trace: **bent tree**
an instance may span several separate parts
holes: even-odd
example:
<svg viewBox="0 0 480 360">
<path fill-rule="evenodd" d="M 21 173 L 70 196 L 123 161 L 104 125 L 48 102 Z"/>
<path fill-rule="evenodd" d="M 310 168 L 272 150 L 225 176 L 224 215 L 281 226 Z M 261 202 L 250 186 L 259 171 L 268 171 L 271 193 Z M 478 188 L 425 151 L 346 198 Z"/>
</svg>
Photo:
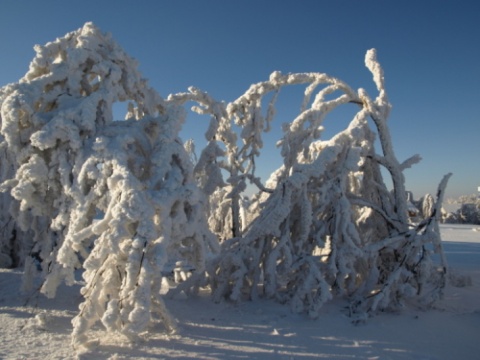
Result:
<svg viewBox="0 0 480 360">
<path fill-rule="evenodd" d="M 411 223 L 407 215 L 407 196 L 403 171 L 419 161 L 418 154 L 402 162 L 396 158 L 387 122 L 391 106 L 386 93 L 383 71 L 376 58 L 376 50 L 368 50 L 365 61 L 379 93 L 374 100 L 362 89 L 355 91 L 339 79 L 320 73 L 282 74 L 275 71 L 267 81 L 252 85 L 246 93 L 231 103 L 225 104 L 212 99 L 205 93 L 193 88 L 188 93 L 172 95 L 169 100 L 181 104 L 191 100 L 199 104 L 192 109 L 202 114 L 212 114 L 206 137 L 209 144 L 201 154 L 199 164 L 217 167 L 207 176 L 220 176 L 222 170 L 229 175 L 228 181 L 207 179 L 202 171 L 196 172 L 202 183 L 218 185 L 215 191 L 228 196 L 210 196 L 211 207 L 210 224 L 226 219 L 232 224 L 213 228 L 222 242 L 221 255 L 210 262 L 205 275 L 215 300 L 226 298 L 237 301 L 245 297 L 256 298 L 259 290 L 266 296 L 290 303 L 294 311 L 306 311 L 313 317 L 317 317 L 322 304 L 334 297 L 343 297 L 349 301 L 352 315 L 361 319 L 377 310 L 397 308 L 410 301 L 428 304 L 440 296 L 445 283 L 447 267 L 441 246 L 438 221 L 443 194 L 449 175 L 440 183 L 436 202 L 420 224 Z M 305 85 L 304 97 L 298 116 L 284 127 L 284 136 L 279 142 L 283 164 L 263 187 L 255 175 L 255 161 L 262 147 L 262 134 L 269 129 L 275 113 L 275 102 L 280 91 L 290 85 Z M 358 106 L 358 112 L 345 129 L 330 139 L 321 139 L 323 121 L 338 106 Z M 256 184 L 261 192 L 248 205 L 247 225 L 240 229 L 241 194 L 247 181 Z M 381 168 L 385 168 L 394 187 L 390 191 L 385 184 Z M 186 289 L 197 280 L 193 279 L 173 291 Z M 376 152 L 374 143 L 378 136 L 382 152 Z M 240 127 L 240 142 L 233 130 L 234 125 Z"/>
<path fill-rule="evenodd" d="M 76 269 L 83 269 L 84 286 L 81 291 L 84 298 L 79 313 L 73 321 L 73 344 L 78 345 L 88 341 L 86 333 L 98 320 L 110 331 L 118 331 L 133 338 L 149 326 L 156 314 L 168 329 L 173 329 L 174 323 L 164 305 L 160 293 L 162 274 L 168 261 L 187 261 L 200 271 L 204 268 L 206 257 L 217 249 L 216 240 L 208 229 L 203 209 L 204 198 L 194 181 L 192 164 L 178 136 L 185 113 L 182 109 L 168 104 L 145 82 L 136 69 L 137 64 L 107 35 L 102 34 L 93 24 L 86 24 L 83 28 L 53 42 L 35 48 L 37 53 L 27 74 L 17 83 L 2 88 L 1 101 L 2 167 L 10 169 L 2 174 L 2 189 L 11 204 L 8 214 L 2 214 L 10 234 L 3 235 L 23 252 L 15 255 L 25 263 L 25 287 L 37 272 L 35 262 L 39 260 L 41 267 L 42 293 L 52 298 L 60 282 L 74 284 Z M 131 101 L 130 110 L 125 121 L 113 121 L 112 108 L 114 102 Z"/>
<path fill-rule="evenodd" d="M 325 302 L 337 298 L 347 301 L 353 319 L 358 322 L 376 311 L 394 309 L 410 303 L 425 306 L 441 296 L 446 280 L 447 266 L 441 245 L 438 218 L 448 175 L 440 182 L 436 200 L 430 199 L 423 222 L 413 224 L 407 216 L 407 196 L 403 171 L 421 160 L 418 154 L 402 162 L 395 155 L 387 121 L 390 110 L 382 69 L 372 48 L 364 59 L 378 91 L 374 99 L 363 89 L 354 90 L 343 81 L 323 73 L 274 74 L 266 81 L 252 85 L 241 97 L 227 104 L 196 88 L 162 99 L 141 76 L 135 63 L 110 36 L 102 33 L 89 22 L 84 27 L 43 46 L 38 46 L 29 70 L 19 82 L 0 88 L 1 210 L 0 265 L 5 266 L 25 265 L 24 287 L 27 291 L 36 276 L 41 280 L 41 292 L 53 298 L 59 283 L 74 284 L 78 270 L 83 276 L 83 301 L 73 323 L 73 344 L 77 347 L 89 343 L 89 328 L 100 322 L 107 331 L 120 332 L 133 340 L 157 320 L 173 331 L 176 323 L 165 307 L 161 293 L 195 292 L 202 288 L 210 291 L 214 300 L 229 299 L 235 301 L 263 296 L 289 303 L 293 310 L 318 317 Z M 283 127 L 283 136 L 278 142 L 282 164 L 264 184 L 255 172 L 263 146 L 263 137 L 275 120 L 278 95 L 292 86 L 305 86 L 304 97 L 298 115 Z M 211 116 L 205 136 L 207 145 L 196 158 L 192 141 L 183 145 L 178 135 L 186 117 L 185 105 L 194 102 L 193 111 Z M 348 105 L 358 110 L 345 129 L 329 139 L 323 139 L 323 122 L 333 110 Z M 177 262 L 195 271 L 164 290 L 163 279 Z M 130 103 L 125 121 L 113 121 L 112 106 L 119 101 Z M 244 196 L 249 184 L 259 190 L 250 200 Z M 390 177 L 392 188 L 386 186 L 384 176 Z M 376 151 L 376 138 L 382 149 Z"/>
</svg>

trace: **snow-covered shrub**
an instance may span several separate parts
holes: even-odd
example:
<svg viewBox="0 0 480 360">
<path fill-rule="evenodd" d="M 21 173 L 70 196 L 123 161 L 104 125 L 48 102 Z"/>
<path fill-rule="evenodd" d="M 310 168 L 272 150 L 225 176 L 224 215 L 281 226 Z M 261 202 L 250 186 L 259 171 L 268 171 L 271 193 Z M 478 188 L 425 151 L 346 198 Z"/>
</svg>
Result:
<svg viewBox="0 0 480 360">
<path fill-rule="evenodd" d="M 2 88 L 1 103 L 2 167 L 8 169 L 2 173 L 2 197 L 10 199 L 9 213 L 3 204 L 2 220 L 12 235 L 17 227 L 34 240 L 19 244 L 25 265 L 25 286 L 36 273 L 35 261 L 39 260 L 42 268 L 42 292 L 52 298 L 60 282 L 75 283 L 75 269 L 83 268 L 84 286 L 82 290 L 84 300 L 74 321 L 73 344 L 80 345 L 87 341 L 87 331 L 96 321 L 101 321 L 107 330 L 121 332 L 133 338 L 146 329 L 156 314 L 170 330 L 174 325 L 160 297 L 162 272 L 169 261 L 185 261 L 201 272 L 207 256 L 216 249 L 216 240 L 208 229 L 203 209 L 204 199 L 194 180 L 192 163 L 178 136 L 185 115 L 184 110 L 164 101 L 146 82 L 136 70 L 137 64 L 107 35 L 103 34 L 90 22 L 84 27 L 44 46 L 38 46 L 29 71 L 19 82 Z M 131 101 L 127 120 L 114 122 L 112 115 L 113 102 Z M 15 239 L 5 238 L 1 241 L 23 242 L 26 236 L 17 234 Z"/>
<path fill-rule="evenodd" d="M 469 224 L 480 224 L 480 201 L 476 201 L 471 203 L 462 204 L 460 208 L 460 209 L 457 210 L 457 217 L 460 223 Z"/>
<path fill-rule="evenodd" d="M 290 303 L 295 311 L 305 311 L 316 318 L 323 303 L 336 295 L 350 299 L 352 312 L 359 316 L 381 309 L 401 307 L 407 299 L 417 299 L 428 303 L 439 295 L 445 283 L 446 262 L 442 252 L 438 228 L 439 207 L 448 175 L 440 186 L 436 202 L 426 220 L 417 225 L 411 224 L 408 216 L 409 204 L 402 171 L 421 160 L 418 154 L 401 163 L 396 159 L 387 123 L 390 108 L 384 84 L 383 71 L 376 59 L 375 50 L 369 50 L 366 56 L 366 64 L 372 74 L 379 93 L 373 101 L 363 89 L 356 91 L 338 79 L 319 73 L 289 74 L 273 73 L 268 81 L 252 85 L 244 95 L 227 105 L 212 100 L 196 90 L 169 98 L 177 103 L 193 100 L 202 105 L 201 112 L 213 114 L 207 137 L 213 150 L 219 148 L 217 142 L 223 143 L 224 151 L 207 150 L 209 162 L 227 170 L 231 176 L 228 187 L 216 180 L 217 191 L 229 191 L 231 202 L 222 212 L 230 211 L 229 223 L 233 229 L 231 238 L 222 241 L 222 254 L 210 263 L 207 274 L 215 301 L 225 297 L 235 301 L 246 297 L 255 298 L 259 288 L 266 296 Z M 262 146 L 262 133 L 268 130 L 275 111 L 274 107 L 279 91 L 288 85 L 306 85 L 305 95 L 299 115 L 289 124 L 284 125 L 284 136 L 279 143 L 283 160 L 283 166 L 273 173 L 266 186 L 259 186 L 262 193 L 254 197 L 249 207 L 257 212 L 259 216 L 251 217 L 243 232 L 234 230 L 240 222 L 237 211 L 246 180 L 255 180 L 255 160 Z M 329 140 L 321 140 L 322 126 L 325 117 L 336 108 L 348 104 L 359 107 L 358 112 L 347 128 Z M 393 191 L 387 190 L 380 167 L 386 168 L 393 184 Z M 231 134 L 233 122 L 240 127 L 241 147 L 236 144 L 237 139 Z M 271 94 L 266 115 L 262 114 L 262 100 Z M 373 146 L 377 135 L 383 152 L 379 155 Z M 223 222 L 220 228 L 229 226 Z"/>
<path fill-rule="evenodd" d="M 446 223 L 471 224 L 480 224 L 480 198 L 475 194 L 470 195 L 465 195 L 461 196 L 457 199 L 449 199 L 449 203 L 458 207 L 455 211 L 449 213 L 445 213 L 442 220 Z"/>
</svg>

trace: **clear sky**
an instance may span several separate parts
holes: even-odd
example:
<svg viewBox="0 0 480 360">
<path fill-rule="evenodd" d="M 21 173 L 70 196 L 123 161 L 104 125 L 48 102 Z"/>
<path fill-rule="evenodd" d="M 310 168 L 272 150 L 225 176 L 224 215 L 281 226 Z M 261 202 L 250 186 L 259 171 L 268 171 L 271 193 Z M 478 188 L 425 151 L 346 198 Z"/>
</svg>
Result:
<svg viewBox="0 0 480 360">
<path fill-rule="evenodd" d="M 81 27 L 86 21 L 93 21 L 102 31 L 111 33 L 116 41 L 140 63 L 140 69 L 151 85 L 164 97 L 171 93 L 185 91 L 192 85 L 207 91 L 218 100 L 232 101 L 246 91 L 250 84 L 266 80 L 272 71 L 293 72 L 325 72 L 345 81 L 355 88 L 364 87 L 374 97 L 374 89 L 369 72 L 364 66 L 364 55 L 369 48 L 376 48 L 385 73 L 388 93 L 393 107 L 390 124 L 396 154 L 401 161 L 419 152 L 423 161 L 405 172 L 407 187 L 418 197 L 434 192 L 443 175 L 453 171 L 447 192 L 448 197 L 475 193 L 480 182 L 480 14 L 477 1 L 411 0 L 394 1 L 344 0 L 259 0 L 239 1 L 227 0 L 127 1 L 121 0 L 33 1 L 1 0 L 0 8 L 0 86 L 17 81 L 25 74 L 34 55 L 33 46 L 51 41 Z M 280 125 L 299 108 L 299 104 L 286 101 L 280 109 L 293 109 L 292 114 L 280 114 L 268 139 L 277 140 L 280 136 Z M 197 139 L 208 124 L 190 118 L 181 134 L 185 141 L 189 136 Z M 260 170 L 268 173 L 278 164 L 272 154 L 279 151 L 267 143 L 265 151 L 267 161 Z M 325 127 L 335 132 L 339 123 L 345 126 L 350 119 L 342 119 L 326 120 Z"/>
</svg>

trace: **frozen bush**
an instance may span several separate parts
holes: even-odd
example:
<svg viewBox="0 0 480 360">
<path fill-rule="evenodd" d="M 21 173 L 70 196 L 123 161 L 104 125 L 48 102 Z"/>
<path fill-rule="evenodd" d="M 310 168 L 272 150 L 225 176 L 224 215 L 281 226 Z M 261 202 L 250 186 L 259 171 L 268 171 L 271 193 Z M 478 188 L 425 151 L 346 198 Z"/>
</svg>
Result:
<svg viewBox="0 0 480 360">
<path fill-rule="evenodd" d="M 377 61 L 375 49 L 366 53 L 366 65 L 371 72 L 378 91 L 374 100 L 362 89 L 356 91 L 340 80 L 321 73 L 285 74 L 274 72 L 267 81 L 252 85 L 245 94 L 229 104 L 219 103 L 197 89 L 168 98 L 178 104 L 194 100 L 200 105 L 193 110 L 213 115 L 206 137 L 211 142 L 199 158 L 208 159 L 208 164 L 223 169 L 230 176 L 226 183 L 215 180 L 216 190 L 209 189 L 216 213 L 210 213 L 216 233 L 222 236 L 222 252 L 208 265 L 206 274 L 215 300 L 226 298 L 236 301 L 257 297 L 259 288 L 263 295 L 290 303 L 294 311 L 306 311 L 313 317 L 318 316 L 322 304 L 334 297 L 344 297 L 350 300 L 352 314 L 361 318 L 376 311 L 401 307 L 408 301 L 429 303 L 440 297 L 445 284 L 447 265 L 443 254 L 438 228 L 440 206 L 448 176 L 441 182 L 436 201 L 425 205 L 426 219 L 415 225 L 411 223 L 408 215 L 411 205 L 408 201 L 403 171 L 419 161 L 418 154 L 400 163 L 395 156 L 387 122 L 391 106 L 387 97 L 382 69 Z M 255 160 L 263 146 L 262 133 L 269 130 L 273 117 L 278 93 L 289 85 L 305 85 L 305 95 L 299 115 L 289 124 L 284 124 L 284 136 L 279 142 L 283 164 L 263 187 L 255 175 Z M 323 120 L 338 106 L 358 106 L 358 112 L 347 128 L 328 140 L 321 140 Z M 241 196 L 247 180 L 258 186 L 260 192 L 253 197 L 248 207 L 256 215 L 247 217 L 247 225 L 240 227 Z M 385 167 L 393 185 L 392 191 L 387 190 L 380 167 Z M 240 145 L 233 129 L 233 123 L 240 128 Z M 381 153 L 377 153 L 374 144 L 377 135 L 380 141 Z M 261 101 L 268 96 L 270 100 L 266 107 Z M 230 199 L 220 206 L 217 199 Z M 200 184 L 210 183 L 200 175 Z M 226 151 L 212 151 L 221 147 Z M 317 253 L 327 254 L 320 258 Z"/>
<path fill-rule="evenodd" d="M 15 255 L 26 262 L 24 287 L 36 273 L 35 260 L 41 263 L 42 293 L 53 298 L 59 283 L 75 284 L 75 269 L 82 269 L 85 283 L 82 292 L 84 300 L 74 321 L 73 344 L 77 346 L 88 343 L 87 330 L 99 320 L 107 330 L 120 332 L 132 338 L 145 331 L 156 315 L 172 331 L 174 324 L 160 297 L 161 276 L 168 261 L 184 260 L 199 271 L 203 270 L 207 255 L 216 250 L 216 240 L 208 229 L 203 209 L 204 198 L 195 183 L 191 161 L 178 136 L 185 114 L 183 109 L 165 103 L 136 70 L 137 64 L 107 35 L 103 34 L 90 22 L 84 27 L 44 46 L 36 46 L 36 55 L 27 74 L 17 83 L 1 88 L 1 105 L 2 167 L 8 170 L 1 173 L 3 196 L 7 201 L 2 206 L 2 220 L 4 227 L 2 246 L 20 250 Z M 126 121 L 113 121 L 112 105 L 120 101 L 131 101 Z"/>
</svg>

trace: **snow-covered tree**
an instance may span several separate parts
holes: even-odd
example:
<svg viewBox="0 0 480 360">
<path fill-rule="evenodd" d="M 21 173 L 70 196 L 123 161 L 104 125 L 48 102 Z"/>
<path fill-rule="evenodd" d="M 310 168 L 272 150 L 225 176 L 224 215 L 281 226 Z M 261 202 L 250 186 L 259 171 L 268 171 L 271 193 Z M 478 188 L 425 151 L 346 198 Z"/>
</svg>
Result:
<svg viewBox="0 0 480 360">
<path fill-rule="evenodd" d="M 434 210 L 435 206 L 435 201 L 434 197 L 430 194 L 426 194 L 421 201 L 421 205 L 420 210 L 421 208 L 421 214 L 423 218 L 427 218 L 431 215 Z"/>
<path fill-rule="evenodd" d="M 447 201 L 451 204 L 457 205 L 457 210 L 449 213 L 445 213 L 443 217 L 443 221 L 447 223 L 480 224 L 480 198 L 475 194 L 474 194 L 460 196 L 458 199 L 450 199 Z"/>
<path fill-rule="evenodd" d="M 211 262 L 206 275 L 210 282 L 214 299 L 219 300 L 224 297 L 237 301 L 245 296 L 255 298 L 260 287 L 266 296 L 289 302 L 295 311 L 306 311 L 313 317 L 318 316 L 322 304 L 334 296 L 342 296 L 350 299 L 352 312 L 360 317 L 377 310 L 399 306 L 409 299 L 422 299 L 425 303 L 437 297 L 444 285 L 446 266 L 444 256 L 436 263 L 431 259 L 434 253 L 442 254 L 437 219 L 446 179 L 442 182 L 434 209 L 427 219 L 417 226 L 409 223 L 408 204 L 403 171 L 420 160 L 418 154 L 400 163 L 395 156 L 387 123 L 390 107 L 385 89 L 383 71 L 376 59 L 376 52 L 370 49 L 366 56 L 366 65 L 372 73 L 379 94 L 373 101 L 363 88 L 355 91 L 342 81 L 324 74 L 313 73 L 284 75 L 275 71 L 267 81 L 253 85 L 244 95 L 222 108 L 221 112 L 212 112 L 214 101 L 209 100 L 203 111 L 213 113 L 213 119 L 221 119 L 229 130 L 227 119 L 241 127 L 242 147 L 225 143 L 226 153 L 210 153 L 211 164 L 220 156 L 225 156 L 228 170 L 233 163 L 236 171 L 230 173 L 236 179 L 254 178 L 254 163 L 262 144 L 262 132 L 267 130 L 275 112 L 274 105 L 280 90 L 290 85 L 306 84 L 305 96 L 299 114 L 290 124 L 284 125 L 284 136 L 279 143 L 284 164 L 271 177 L 258 200 L 264 202 L 250 205 L 259 212 L 244 233 L 238 232 L 223 242 L 221 255 Z M 325 117 L 336 108 L 348 104 L 359 107 L 359 111 L 346 129 L 329 140 L 321 140 L 322 126 Z M 393 191 L 387 190 L 380 167 L 386 168 L 393 184 Z M 267 115 L 262 115 L 262 100 L 271 94 Z M 373 146 L 377 135 L 383 152 L 379 155 Z M 223 141 L 223 136 L 210 131 L 211 140 Z M 235 183 L 229 192 L 237 194 L 244 190 Z M 183 99 L 198 100 L 198 93 L 193 93 Z"/>
<path fill-rule="evenodd" d="M 18 266 L 22 265 L 27 253 L 31 247 L 31 240 L 28 234 L 23 233 L 10 214 L 10 208 L 13 212 L 18 203 L 12 201 L 12 196 L 7 193 L 0 193 L 0 267 L 5 268 Z M 0 133 L 0 142 L 1 146 L 0 153 L 0 182 L 13 176 L 14 172 L 12 155 L 7 148 L 3 137 Z M 0 99 L 3 97 L 2 90 L 0 88 Z"/>
<path fill-rule="evenodd" d="M 460 209 L 458 209 L 456 213 L 457 217 L 459 223 L 470 224 L 480 224 L 480 202 L 478 200 L 472 203 L 465 203 L 461 205 Z"/>
<path fill-rule="evenodd" d="M 84 27 L 50 43 L 35 48 L 37 53 L 27 74 L 17 83 L 2 88 L 1 101 L 2 167 L 8 169 L 2 173 L 2 189 L 12 198 L 8 213 L 2 212 L 2 222 L 7 225 L 12 237 L 17 227 L 34 240 L 21 244 L 19 248 L 31 247 L 17 256 L 25 256 L 25 286 L 36 271 L 35 261 L 39 259 L 42 269 L 42 292 L 51 298 L 62 281 L 72 285 L 75 281 L 75 269 L 83 268 L 84 286 L 82 290 L 84 301 L 74 322 L 73 345 L 82 345 L 88 340 L 87 331 L 95 322 L 101 321 L 108 331 L 119 331 L 132 338 L 146 329 L 156 314 L 172 330 L 174 325 L 160 297 L 161 277 L 167 262 L 184 261 L 202 272 L 208 253 L 216 251 L 216 240 L 209 231 L 203 209 L 204 199 L 194 180 L 192 163 L 178 136 L 185 114 L 183 109 L 167 103 L 149 86 L 136 69 L 137 65 L 108 35 L 103 34 L 89 22 Z M 113 121 L 112 108 L 114 102 L 131 101 L 126 121 Z M 23 242 L 26 236 L 17 234 L 13 242 Z"/>
<path fill-rule="evenodd" d="M 160 296 L 163 275 L 177 264 L 195 270 L 191 276 L 179 276 L 180 283 L 170 293 L 196 291 L 201 287 L 210 287 L 214 300 L 252 298 L 262 295 L 289 303 L 294 310 L 318 317 L 323 304 L 336 296 L 348 300 L 352 316 L 359 321 L 375 311 L 396 308 L 412 301 L 426 305 L 442 295 L 447 269 L 438 227 L 440 208 L 449 174 L 441 182 L 435 200 L 425 205 L 426 218 L 418 224 L 410 223 L 403 171 L 421 159 L 416 155 L 402 162 L 396 158 L 387 121 L 391 107 L 386 93 L 383 71 L 372 48 L 364 59 L 379 93 L 373 100 L 364 89 L 355 90 L 337 78 L 321 73 L 282 74 L 274 71 L 268 80 L 251 86 L 242 96 L 228 104 L 214 99 L 205 92 L 192 87 L 188 92 L 171 95 L 164 101 L 136 71 L 137 64 L 109 36 L 102 33 L 90 22 L 81 29 L 36 49 L 37 54 L 24 78 L 0 89 L 0 167 L 1 213 L 0 266 L 25 265 L 24 286 L 27 290 L 40 265 L 41 292 L 54 297 L 59 283 L 75 284 L 77 269 L 82 269 L 84 300 L 73 322 L 73 343 L 76 347 L 89 343 L 88 330 L 98 321 L 110 332 L 120 332 L 133 340 L 159 318 L 169 331 L 176 327 Z M 306 87 L 299 114 L 283 127 L 284 134 L 278 143 L 283 163 L 264 184 L 256 175 L 256 165 L 263 146 L 263 134 L 270 129 L 280 91 L 293 85 Z M 205 136 L 208 145 L 196 156 L 193 142 L 181 143 L 178 134 L 185 118 L 184 104 L 195 102 L 195 112 L 211 116 Z M 345 128 L 330 139 L 321 138 L 325 118 L 339 106 L 354 106 L 359 110 Z M 129 101 L 126 121 L 113 121 L 112 104 Z M 248 182 L 258 187 L 258 193 L 248 200 L 244 195 Z M 385 169 L 394 187 L 390 190 L 386 187 L 381 168 Z M 377 137 L 382 151 L 374 148 Z"/>
</svg>

